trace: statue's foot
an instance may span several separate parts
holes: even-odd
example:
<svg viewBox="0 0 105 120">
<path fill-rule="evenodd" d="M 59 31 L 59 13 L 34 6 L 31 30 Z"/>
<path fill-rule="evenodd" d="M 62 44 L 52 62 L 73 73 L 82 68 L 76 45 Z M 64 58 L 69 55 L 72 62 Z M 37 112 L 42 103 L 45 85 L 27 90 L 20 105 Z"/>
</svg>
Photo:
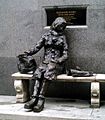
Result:
<svg viewBox="0 0 105 120">
<path fill-rule="evenodd" d="M 44 97 L 39 97 L 39 99 L 37 105 L 34 106 L 33 109 L 34 112 L 41 112 L 42 111 L 44 107 L 45 99 Z"/>
<path fill-rule="evenodd" d="M 25 102 L 24 108 L 27 109 L 33 109 L 33 108 L 37 103 L 37 97 L 32 97 L 31 100 L 26 103 Z"/>
</svg>

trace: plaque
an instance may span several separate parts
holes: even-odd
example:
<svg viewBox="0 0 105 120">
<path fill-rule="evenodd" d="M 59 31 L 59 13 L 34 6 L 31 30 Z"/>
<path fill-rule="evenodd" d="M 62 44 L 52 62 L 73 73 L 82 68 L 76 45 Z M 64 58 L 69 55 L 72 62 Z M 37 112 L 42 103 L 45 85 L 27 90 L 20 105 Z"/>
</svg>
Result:
<svg viewBox="0 0 105 120">
<path fill-rule="evenodd" d="M 54 20 L 58 17 L 63 17 L 67 22 L 67 26 L 76 25 L 86 25 L 86 7 L 78 7 L 74 8 L 76 7 L 70 8 L 66 7 L 68 8 L 49 8 L 45 9 L 47 17 L 47 26 L 50 26 Z"/>
</svg>

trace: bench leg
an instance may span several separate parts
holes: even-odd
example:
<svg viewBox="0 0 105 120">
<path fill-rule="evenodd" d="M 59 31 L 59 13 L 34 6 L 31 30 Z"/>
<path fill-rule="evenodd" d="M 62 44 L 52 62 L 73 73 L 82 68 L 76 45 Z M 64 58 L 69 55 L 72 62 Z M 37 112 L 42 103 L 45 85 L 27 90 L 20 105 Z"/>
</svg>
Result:
<svg viewBox="0 0 105 120">
<path fill-rule="evenodd" d="M 99 108 L 100 106 L 100 83 L 98 82 L 91 82 L 91 107 L 95 108 Z"/>
<path fill-rule="evenodd" d="M 14 80 L 14 87 L 16 91 L 16 102 L 21 103 L 26 102 L 29 98 L 29 80 Z"/>
</svg>

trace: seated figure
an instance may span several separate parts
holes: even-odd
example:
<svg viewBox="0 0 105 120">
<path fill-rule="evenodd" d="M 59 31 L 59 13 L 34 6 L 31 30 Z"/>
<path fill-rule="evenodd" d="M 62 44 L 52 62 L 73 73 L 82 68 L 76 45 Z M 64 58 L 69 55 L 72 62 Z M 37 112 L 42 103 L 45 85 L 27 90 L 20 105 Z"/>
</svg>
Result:
<svg viewBox="0 0 105 120">
<path fill-rule="evenodd" d="M 66 22 L 64 18 L 60 17 L 59 17 L 55 19 L 55 20 L 52 24 L 49 31 L 43 35 L 34 48 L 30 50 L 25 52 L 25 54 L 29 55 L 33 55 L 37 53 L 43 46 L 44 48 L 44 56 L 42 61 L 35 71 L 34 74 L 35 83 L 34 88 L 33 94 L 30 99 L 31 100 L 26 103 L 25 102 L 24 108 L 26 109 L 30 109 L 34 111 L 35 112 L 39 112 L 43 110 L 45 101 L 45 93 L 49 85 L 50 81 L 55 80 L 57 75 L 62 73 L 64 66 L 64 64 L 67 59 L 68 55 L 67 56 L 68 47 L 66 41 L 65 34 L 64 36 L 64 31 L 66 27 Z"/>
</svg>

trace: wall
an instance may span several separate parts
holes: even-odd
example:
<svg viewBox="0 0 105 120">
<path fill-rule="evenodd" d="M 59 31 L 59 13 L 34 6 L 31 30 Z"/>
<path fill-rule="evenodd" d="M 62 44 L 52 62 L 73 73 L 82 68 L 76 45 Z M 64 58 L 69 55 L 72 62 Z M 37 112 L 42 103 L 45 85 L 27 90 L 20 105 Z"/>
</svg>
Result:
<svg viewBox="0 0 105 120">
<path fill-rule="evenodd" d="M 84 70 L 93 71 L 96 73 L 105 73 L 105 68 L 104 70 L 105 62 L 105 57 L 104 53 L 105 49 L 104 47 L 105 43 L 105 0 L 52 0 L 27 0 L 23 1 L 19 0 L 1 0 L 0 5 L 0 94 L 9 95 L 15 95 L 14 89 L 13 86 L 13 80 L 11 79 L 11 75 L 12 73 L 17 71 L 17 67 L 16 65 L 17 61 L 16 56 L 21 53 L 22 53 L 32 47 L 40 38 L 41 34 L 46 31 L 42 28 L 45 26 L 45 22 L 46 22 L 44 18 L 45 13 L 43 11 L 43 7 L 48 6 L 54 6 L 59 5 L 57 6 L 66 5 L 87 5 L 87 24 L 88 28 L 81 28 L 67 29 L 66 32 L 67 40 L 69 47 L 69 56 L 68 63 L 67 63 L 69 67 L 74 68 L 78 65 L 79 66 Z M 66 84 L 58 83 L 60 84 L 52 83 L 54 84 L 50 86 L 49 92 L 46 94 L 49 96 L 69 97 L 74 98 L 88 99 L 89 97 L 89 91 L 90 87 L 89 84 L 79 84 L 73 83 L 69 84 L 65 83 Z M 40 56 L 42 56 L 42 51 L 35 55 L 35 57 L 39 62 L 40 60 Z M 102 93 L 101 97 L 104 99 L 104 94 L 103 92 L 105 87 L 103 84 L 101 85 Z M 55 94 L 55 90 L 59 91 Z M 75 85 L 77 89 L 76 91 L 75 89 Z M 66 88 L 67 90 L 64 89 Z M 79 92 L 79 97 L 78 95 Z"/>
</svg>

